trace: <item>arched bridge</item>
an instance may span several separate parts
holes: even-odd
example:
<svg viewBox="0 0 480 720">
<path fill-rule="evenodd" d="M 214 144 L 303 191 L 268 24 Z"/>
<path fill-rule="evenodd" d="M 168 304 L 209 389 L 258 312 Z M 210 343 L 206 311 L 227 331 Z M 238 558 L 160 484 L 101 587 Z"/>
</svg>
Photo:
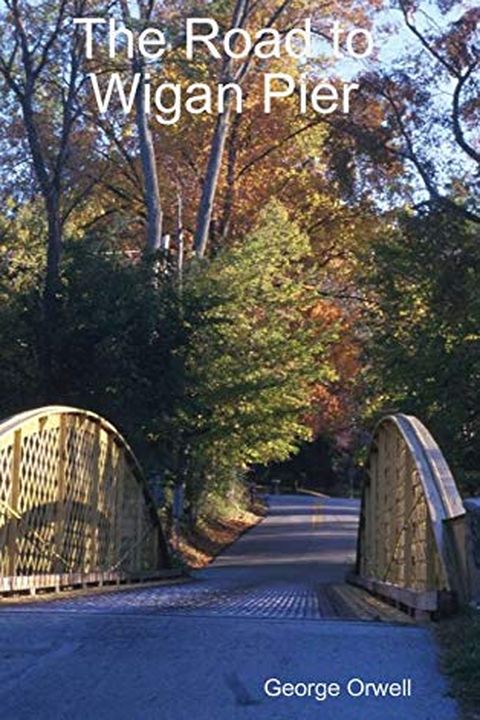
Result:
<svg viewBox="0 0 480 720">
<path fill-rule="evenodd" d="M 362 498 L 356 569 L 351 579 L 356 583 L 407 608 L 414 610 L 416 614 L 436 612 L 467 601 L 474 596 L 477 573 L 472 550 L 474 515 L 466 517 L 466 511 L 453 477 L 440 449 L 427 430 L 417 418 L 399 414 L 384 418 L 376 427 L 370 449 Z"/>
<path fill-rule="evenodd" d="M 168 556 L 156 509 L 140 467 L 128 444 L 112 425 L 94 413 L 68 407 L 54 406 L 22 413 L 0 423 L 0 593 L 25 589 L 54 588 L 91 583 L 115 582 L 127 578 L 151 576 L 159 569 L 168 565 Z"/>
<path fill-rule="evenodd" d="M 0 423 L 0 593 L 106 583 L 157 577 L 168 565 L 168 555 L 155 504 L 138 463 L 129 446 L 113 426 L 92 412 L 66 407 L 47 407 L 17 415 Z M 398 415 L 386 417 L 377 426 L 371 444 L 361 505 L 355 572 L 350 575 L 350 581 L 418 615 L 433 613 L 480 596 L 479 510 L 476 504 L 463 503 L 443 455 L 428 431 L 416 418 Z M 313 572 L 321 578 L 322 566 Z M 312 523 L 312 533 L 316 533 L 318 524 Z"/>
</svg>

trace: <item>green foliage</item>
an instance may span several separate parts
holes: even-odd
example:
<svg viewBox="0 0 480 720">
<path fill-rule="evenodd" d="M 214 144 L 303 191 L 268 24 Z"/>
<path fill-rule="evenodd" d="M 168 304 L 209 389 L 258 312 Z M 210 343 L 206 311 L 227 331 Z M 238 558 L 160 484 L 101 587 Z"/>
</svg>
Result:
<svg viewBox="0 0 480 720">
<path fill-rule="evenodd" d="M 108 237 L 71 240 L 65 247 L 60 301 L 54 348 L 55 402 L 91 409 L 109 418 L 125 433 L 146 466 L 165 472 L 168 481 L 186 477 L 189 496 L 196 503 L 213 491 L 226 498 L 248 465 L 287 458 L 310 433 L 306 420 L 313 385 L 333 375 L 324 356 L 335 333 L 322 330 L 309 311 L 314 301 L 309 287 L 311 256 L 309 243 L 281 206 L 274 204 L 264 214 L 259 225 L 244 241 L 207 261 L 193 261 L 186 269 L 182 284 L 174 273 L 165 273 L 160 260 L 128 259 Z M 1 282 L 0 327 L 6 340 L 1 349 L 1 416 L 43 403 L 37 348 L 38 329 L 41 322 L 38 262 L 26 262 L 30 252 L 17 246 L 10 262 L 11 272 Z"/>
<path fill-rule="evenodd" d="M 181 324 L 177 322 L 178 299 L 167 281 L 158 289 L 152 267 L 140 258 L 133 262 L 122 253 L 108 237 L 69 241 L 65 246 L 61 290 L 53 351 L 53 369 L 55 380 L 55 395 L 51 401 L 91 409 L 111 419 L 125 434 L 147 465 L 156 464 L 157 452 L 150 435 L 158 418 L 163 418 L 166 425 L 171 416 L 182 381 L 181 345 L 184 341 Z M 39 358 L 42 314 L 41 290 L 44 270 L 44 253 L 33 241 L 31 232 L 4 238 L 2 258 L 6 271 L 0 277 L 0 328 L 2 339 L 0 350 L 0 417 L 45 403 Z"/>
<path fill-rule="evenodd" d="M 404 216 L 398 226 L 373 245 L 366 282 L 374 292 L 375 304 L 370 323 L 371 333 L 369 345 L 371 367 L 369 374 L 371 393 L 377 409 L 391 408 L 416 415 L 422 419 L 430 429 L 461 479 L 475 483 L 480 461 L 479 419 L 480 335 L 480 248 L 477 229 L 458 216 L 434 209 L 414 216 Z"/>
<path fill-rule="evenodd" d="M 305 422 L 305 415 L 310 405 L 311 389 L 314 384 L 326 379 L 331 371 L 324 358 L 326 347 L 332 338 L 322 334 L 308 313 L 312 300 L 305 263 L 311 257 L 308 240 L 288 218 L 286 210 L 273 203 L 262 216 L 258 227 L 239 244 L 221 253 L 207 264 L 201 263 L 191 268 L 185 292 L 185 309 L 187 316 L 193 307 L 203 306 L 201 323 L 193 329 L 192 348 L 187 364 L 190 393 L 186 424 L 194 454 L 218 473 L 220 468 L 245 467 L 252 463 L 265 463 L 286 458 L 298 449 L 298 443 L 312 434 Z"/>
<path fill-rule="evenodd" d="M 472 609 L 439 624 L 437 634 L 441 644 L 442 663 L 444 670 L 449 677 L 452 693 L 459 703 L 463 712 L 462 717 L 466 720 L 477 720 L 480 701 L 480 612 Z"/>
<path fill-rule="evenodd" d="M 0 361 L 0 416 L 4 416 L 19 409 L 25 409 L 41 404 L 41 390 L 39 383 L 37 361 L 38 357 L 38 335 L 41 318 L 41 301 L 39 288 L 42 282 L 44 263 L 42 224 L 38 219 L 38 203 L 23 206 L 14 221 L 4 215 L 0 220 L 0 336 L 1 340 Z M 10 203 L 7 203 L 7 211 L 11 210 Z"/>
<path fill-rule="evenodd" d="M 151 264 L 141 261 L 131 262 L 111 244 L 90 247 L 84 243 L 74 243 L 67 252 L 63 276 L 64 292 L 62 307 L 62 328 L 55 352 L 57 367 L 57 388 L 64 401 L 92 409 L 108 417 L 120 427 L 147 465 L 158 463 L 158 453 L 152 438 L 152 432 L 160 420 L 166 425 L 170 423 L 182 385 L 182 346 L 185 341 L 182 326 L 178 321 L 178 300 L 167 282 L 158 290 Z M 165 453 L 165 443 L 161 450 Z"/>
</svg>

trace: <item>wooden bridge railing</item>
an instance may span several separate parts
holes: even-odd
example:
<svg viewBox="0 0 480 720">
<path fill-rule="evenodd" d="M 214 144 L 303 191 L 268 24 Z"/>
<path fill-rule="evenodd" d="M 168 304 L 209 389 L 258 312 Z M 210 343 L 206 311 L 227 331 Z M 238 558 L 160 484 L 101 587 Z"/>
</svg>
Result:
<svg viewBox="0 0 480 720">
<path fill-rule="evenodd" d="M 122 577 L 151 573 L 168 564 L 168 556 L 156 510 L 141 470 L 129 446 L 113 426 L 94 413 L 67 407 L 53 406 L 22 413 L 0 423 L 0 592 L 80 584 L 88 582 L 115 581 Z"/>
<path fill-rule="evenodd" d="M 418 614 L 436 612 L 454 599 L 463 599 L 467 595 L 465 565 L 464 520 L 465 510 L 454 480 L 440 449 L 419 419 L 401 414 L 384 418 L 376 428 L 371 446 L 362 500 L 356 571 L 353 580 L 374 592 L 413 610 Z"/>
</svg>

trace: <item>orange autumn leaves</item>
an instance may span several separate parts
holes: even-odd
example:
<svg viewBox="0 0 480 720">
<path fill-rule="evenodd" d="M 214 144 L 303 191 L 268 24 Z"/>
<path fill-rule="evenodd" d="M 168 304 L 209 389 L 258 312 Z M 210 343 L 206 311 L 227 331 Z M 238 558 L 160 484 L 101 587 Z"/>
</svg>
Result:
<svg viewBox="0 0 480 720">
<path fill-rule="evenodd" d="M 354 385 L 361 367 L 360 350 L 360 344 L 354 333 L 355 317 L 349 316 L 339 305 L 327 300 L 323 300 L 315 303 L 309 311 L 310 317 L 317 321 L 320 333 L 333 329 L 338 339 L 330 346 L 328 358 L 332 369 L 332 379 L 327 383 L 316 384 L 312 389 L 311 401 L 312 409 L 306 419 L 316 437 L 325 434 L 332 435 L 338 439 L 345 429 L 351 425 L 352 417 L 355 412 L 355 404 Z"/>
</svg>

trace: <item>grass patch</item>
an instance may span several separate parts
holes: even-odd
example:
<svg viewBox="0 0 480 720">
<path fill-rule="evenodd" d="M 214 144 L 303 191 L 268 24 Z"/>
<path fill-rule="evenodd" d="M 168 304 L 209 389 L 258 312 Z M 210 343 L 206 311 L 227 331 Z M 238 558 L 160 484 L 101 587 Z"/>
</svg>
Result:
<svg viewBox="0 0 480 720">
<path fill-rule="evenodd" d="M 480 720 L 480 611 L 469 610 L 456 617 L 440 622 L 437 628 L 437 634 L 440 642 L 442 663 L 443 669 L 450 679 L 452 694 L 459 703 L 464 720 Z"/>
<path fill-rule="evenodd" d="M 201 517 L 193 530 L 184 530 L 180 539 L 179 552 L 182 560 L 187 567 L 194 569 L 205 567 L 224 549 L 234 542 L 238 537 L 261 520 L 265 512 L 264 505 L 258 501 L 248 509 L 236 507 L 231 507 L 221 512 Z"/>
</svg>

